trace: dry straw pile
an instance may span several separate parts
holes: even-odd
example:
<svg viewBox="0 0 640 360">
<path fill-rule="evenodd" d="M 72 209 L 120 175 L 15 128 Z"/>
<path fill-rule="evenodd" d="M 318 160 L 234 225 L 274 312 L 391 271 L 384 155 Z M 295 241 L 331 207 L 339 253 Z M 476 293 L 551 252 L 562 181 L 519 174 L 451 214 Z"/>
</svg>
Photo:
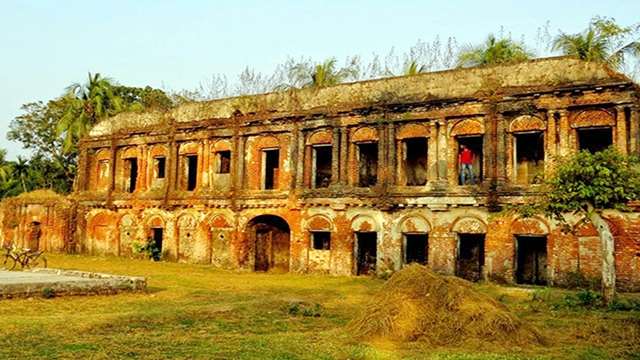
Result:
<svg viewBox="0 0 640 360">
<path fill-rule="evenodd" d="M 364 312 L 346 326 L 349 332 L 359 338 L 371 341 L 418 341 L 436 345 L 451 345 L 463 342 L 468 345 L 476 344 L 480 346 L 486 342 L 504 346 L 520 346 L 540 344 L 542 340 L 539 331 L 524 323 L 504 306 L 489 296 L 478 292 L 471 283 L 456 277 L 438 275 L 424 266 L 412 264 L 397 272 L 385 283 L 365 308 Z"/>
</svg>

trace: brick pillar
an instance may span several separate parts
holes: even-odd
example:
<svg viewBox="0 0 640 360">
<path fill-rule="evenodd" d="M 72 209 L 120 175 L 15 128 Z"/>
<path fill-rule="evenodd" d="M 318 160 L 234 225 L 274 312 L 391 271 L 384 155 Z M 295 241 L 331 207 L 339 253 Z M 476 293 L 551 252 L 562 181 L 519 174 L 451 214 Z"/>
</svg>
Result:
<svg viewBox="0 0 640 360">
<path fill-rule="evenodd" d="M 245 164 L 245 156 L 246 158 L 245 148 L 246 138 L 240 135 L 237 140 L 237 149 L 238 149 L 236 173 L 235 174 L 236 178 L 235 182 L 238 188 L 242 189 L 245 188 L 244 179 L 243 177 Z"/>
<path fill-rule="evenodd" d="M 638 107 L 634 105 L 628 106 L 629 112 L 629 120 L 628 118 L 629 126 L 629 131 L 630 135 L 629 140 L 629 150 L 630 154 L 634 155 L 638 155 L 640 148 L 638 141 L 639 134 L 638 113 Z"/>
<path fill-rule="evenodd" d="M 506 170 L 506 159 L 507 155 L 506 146 L 507 137 L 506 126 L 504 116 L 499 112 L 496 116 L 496 147 L 495 151 L 496 167 L 496 179 L 498 183 L 505 183 L 507 179 Z"/>
<path fill-rule="evenodd" d="M 560 116 L 559 125 L 559 145 L 558 156 L 566 156 L 570 154 L 571 150 L 570 134 L 571 128 L 570 130 L 569 124 L 568 111 L 563 109 L 558 111 Z"/>
<path fill-rule="evenodd" d="M 430 127 L 430 136 L 428 140 L 428 156 L 427 160 L 428 174 L 428 182 L 439 180 L 438 173 L 438 127 L 436 121 L 431 121 L 429 125 Z"/>
<path fill-rule="evenodd" d="M 139 151 L 138 158 L 139 160 L 136 189 L 139 189 L 139 191 L 146 191 L 148 187 L 147 180 L 148 182 L 148 168 L 149 170 L 148 162 L 149 158 L 148 153 L 149 148 L 145 145 L 140 145 L 138 148 L 138 153 Z"/>
<path fill-rule="evenodd" d="M 624 154 L 628 154 L 627 139 L 627 126 L 625 116 L 624 106 L 616 106 L 616 125 L 614 137 L 614 144 L 616 148 L 620 153 Z"/>
<path fill-rule="evenodd" d="M 289 168 L 296 169 L 291 176 L 291 183 L 290 185 L 291 189 L 299 188 L 303 187 L 305 178 L 309 177 L 310 171 L 305 172 L 304 165 L 309 162 L 307 159 L 311 160 L 313 157 L 306 148 L 310 148 L 309 146 L 305 146 L 305 137 L 297 121 L 294 126 L 292 145 L 290 148 L 290 161 L 293 162 Z M 305 160 L 305 153 L 307 157 Z"/>
<path fill-rule="evenodd" d="M 437 273 L 445 275 L 455 275 L 455 256 L 457 236 L 457 233 L 434 229 L 430 234 L 429 239 L 429 252 L 428 256 L 429 260 L 429 267 Z"/>
<path fill-rule="evenodd" d="M 334 128 L 332 135 L 332 171 L 331 184 L 335 184 L 340 182 L 340 177 L 341 163 L 340 158 L 341 154 L 340 137 L 340 133 L 341 129 Z M 342 166 L 344 168 L 344 162 Z"/>
<path fill-rule="evenodd" d="M 554 110 L 547 110 L 547 130 L 544 138 L 545 162 L 545 172 L 553 171 L 554 167 L 554 161 L 558 155 L 557 132 L 557 127 Z"/>
<path fill-rule="evenodd" d="M 348 170 L 349 166 L 348 159 L 348 153 L 350 149 L 348 147 L 349 144 L 348 139 L 348 129 L 344 127 L 339 128 L 340 134 L 340 183 L 348 184 Z"/>
<path fill-rule="evenodd" d="M 449 169 L 449 164 L 448 158 L 450 153 L 449 144 L 450 140 L 454 143 L 450 144 L 455 147 L 455 141 L 452 139 L 448 139 L 449 127 L 445 119 L 439 119 L 438 123 L 438 176 L 439 180 L 449 181 L 452 185 L 457 185 L 457 178 L 455 168 Z M 449 176 L 449 170 L 451 171 L 451 176 Z"/>
<path fill-rule="evenodd" d="M 202 183 L 201 186 L 202 189 L 209 189 L 211 186 L 210 178 L 211 180 L 211 143 L 209 139 L 205 139 L 202 143 L 201 148 L 202 166 L 200 170 Z"/>
<path fill-rule="evenodd" d="M 386 181 L 389 177 L 388 173 L 389 169 L 387 165 L 388 163 L 387 158 L 387 154 L 390 150 L 388 145 L 386 127 L 381 123 L 378 127 L 379 140 L 378 143 L 378 172 L 377 179 L 378 177 L 377 185 L 380 185 Z"/>
<path fill-rule="evenodd" d="M 387 127 L 387 147 L 388 151 L 387 156 L 387 162 L 386 171 L 388 175 L 387 178 L 390 184 L 397 184 L 396 170 L 400 167 L 397 166 L 397 151 L 396 153 L 397 148 L 396 144 L 398 143 L 395 138 L 396 137 L 395 130 L 395 123 L 389 123 Z"/>
<path fill-rule="evenodd" d="M 483 137 L 483 174 L 480 174 L 484 183 L 490 183 L 496 179 L 497 171 L 496 165 L 497 137 L 497 113 L 489 113 L 487 117 L 485 117 L 485 133 Z"/>
</svg>

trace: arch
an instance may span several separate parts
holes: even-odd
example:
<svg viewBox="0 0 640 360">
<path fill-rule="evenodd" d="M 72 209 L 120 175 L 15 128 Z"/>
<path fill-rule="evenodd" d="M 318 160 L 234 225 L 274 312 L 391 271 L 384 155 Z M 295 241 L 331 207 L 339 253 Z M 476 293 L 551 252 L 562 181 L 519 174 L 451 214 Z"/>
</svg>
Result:
<svg viewBox="0 0 640 360">
<path fill-rule="evenodd" d="M 121 217 L 120 222 L 121 226 L 130 227 L 135 226 L 136 224 L 135 218 L 130 214 L 126 214 Z"/>
<path fill-rule="evenodd" d="M 399 233 L 428 233 L 431 231 L 431 227 L 429 223 L 423 216 L 416 214 L 411 214 L 406 216 L 400 221 L 399 228 Z"/>
<path fill-rule="evenodd" d="M 352 219 L 351 225 L 351 229 L 355 232 L 376 232 L 380 231 L 380 227 L 377 221 L 376 221 L 371 217 L 367 215 L 358 215 Z"/>
<path fill-rule="evenodd" d="M 105 212 L 98 212 L 91 217 L 89 221 L 90 226 L 88 227 L 92 228 L 96 226 L 106 226 L 109 224 L 109 220 L 110 216 Z"/>
<path fill-rule="evenodd" d="M 124 159 L 133 158 L 137 158 L 138 156 L 138 152 L 136 147 L 128 147 L 122 150 L 122 158 Z"/>
<path fill-rule="evenodd" d="M 194 154 L 198 153 L 199 145 L 197 142 L 190 142 L 186 143 L 183 143 L 179 145 L 179 154 L 183 155 L 188 154 Z"/>
<path fill-rule="evenodd" d="M 314 132 L 308 137 L 306 145 L 332 144 L 332 135 L 331 131 L 327 130 L 319 130 Z"/>
<path fill-rule="evenodd" d="M 231 149 L 231 145 L 229 141 L 227 140 L 222 139 L 215 142 L 215 143 L 213 146 L 213 151 L 215 152 L 226 151 L 230 151 Z"/>
<path fill-rule="evenodd" d="M 231 222 L 223 215 L 219 214 L 214 214 L 209 221 L 209 224 L 211 228 L 232 228 Z"/>
<path fill-rule="evenodd" d="M 262 136 L 258 139 L 257 144 L 257 149 L 274 148 L 278 148 L 279 146 L 279 142 L 277 138 L 273 136 Z"/>
<path fill-rule="evenodd" d="M 149 156 L 152 158 L 157 157 L 166 156 L 167 152 L 167 147 L 164 145 L 154 145 L 150 148 L 149 152 Z"/>
<path fill-rule="evenodd" d="M 164 228 L 166 223 L 166 222 L 160 215 L 154 214 L 155 215 L 150 215 L 145 221 L 146 227 L 151 228 Z"/>
<path fill-rule="evenodd" d="M 305 226 L 306 230 L 311 231 L 333 231 L 334 229 L 333 224 L 329 218 L 323 215 L 314 215 L 306 221 Z"/>
<path fill-rule="evenodd" d="M 550 232 L 550 228 L 546 221 L 538 217 L 531 217 L 525 218 L 519 217 L 512 223 L 510 229 L 510 233 L 516 235 L 548 235 Z"/>
<path fill-rule="evenodd" d="M 483 124 L 479 121 L 475 119 L 466 119 L 460 121 L 455 124 L 451 130 L 451 136 L 470 135 L 480 135 L 485 133 L 485 128 Z"/>
<path fill-rule="evenodd" d="M 99 161 L 108 160 L 110 159 L 110 153 L 109 149 L 100 149 L 96 151 L 93 157 L 95 161 Z"/>
<path fill-rule="evenodd" d="M 411 123 L 403 126 L 396 134 L 396 139 L 417 138 L 424 138 L 430 136 L 430 131 L 428 127 L 422 124 L 415 123 Z"/>
<path fill-rule="evenodd" d="M 594 225 L 590 222 L 585 222 L 579 221 L 572 226 L 572 230 L 579 236 L 599 236 L 599 235 Z M 602 216 L 603 220 L 608 224 L 611 232 L 614 237 L 620 236 L 621 232 L 620 228 L 615 222 L 608 218 Z"/>
<path fill-rule="evenodd" d="M 352 133 L 351 138 L 351 142 L 358 143 L 356 142 L 378 141 L 379 137 L 378 131 L 372 127 L 367 126 L 365 127 L 361 127 L 357 129 Z"/>
<path fill-rule="evenodd" d="M 536 116 L 528 115 L 523 115 L 514 119 L 509 125 L 508 132 L 512 132 L 533 131 L 537 130 L 541 131 L 546 130 L 546 125 L 544 121 L 540 118 Z"/>
<path fill-rule="evenodd" d="M 571 121 L 571 128 L 594 127 L 613 126 L 616 124 L 614 115 L 609 112 L 601 109 L 590 109 L 581 111 L 575 115 Z"/>
<path fill-rule="evenodd" d="M 246 263 L 256 271 L 265 271 L 288 272 L 290 268 L 290 236 L 291 230 L 285 219 L 275 215 L 260 215 L 247 222 L 244 233 L 245 237 L 244 244 L 240 245 L 246 247 L 246 252 L 241 260 Z"/>
<path fill-rule="evenodd" d="M 475 217 L 469 216 L 462 216 L 453 223 L 451 228 L 451 232 L 466 234 L 484 234 L 488 231 L 485 222 Z"/>
<path fill-rule="evenodd" d="M 183 228 L 192 228 L 192 229 L 196 227 L 196 221 L 194 217 L 190 214 L 183 214 L 179 216 L 177 223 L 178 227 Z"/>
</svg>

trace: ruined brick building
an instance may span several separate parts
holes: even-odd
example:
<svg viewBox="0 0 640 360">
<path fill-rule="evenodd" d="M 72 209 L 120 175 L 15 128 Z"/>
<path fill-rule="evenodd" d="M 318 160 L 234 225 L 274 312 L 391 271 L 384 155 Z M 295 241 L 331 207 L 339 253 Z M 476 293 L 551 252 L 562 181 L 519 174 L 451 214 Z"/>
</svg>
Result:
<svg viewBox="0 0 640 360">
<path fill-rule="evenodd" d="M 165 113 L 119 115 L 99 123 L 82 142 L 77 187 L 67 213 L 36 204 L 22 205 L 23 219 L 16 228 L 4 232 L 20 241 L 33 237 L 34 227 L 64 217 L 63 225 L 40 236 L 40 248 L 59 250 L 72 244 L 78 251 L 129 256 L 133 245 L 151 238 L 168 259 L 259 271 L 326 273 L 337 275 L 357 275 L 396 269 L 409 262 L 420 262 L 441 273 L 454 274 L 472 280 L 487 278 L 514 283 L 557 284 L 577 274 L 598 277 L 600 272 L 600 242 L 593 227 L 579 227 L 576 234 L 564 234 L 547 218 L 489 217 L 502 204 L 520 202 L 535 194 L 534 176 L 553 169 L 553 159 L 580 149 L 595 151 L 611 145 L 624 153 L 639 153 L 639 89 L 632 81 L 602 65 L 566 58 L 549 58 L 514 64 L 447 71 L 295 91 L 233 98 L 186 105 Z M 604 212 L 616 236 L 615 251 L 619 290 L 640 290 L 640 214 L 611 212 Z M 458 157 L 462 143 L 473 151 L 476 184 L 459 184 Z"/>
</svg>

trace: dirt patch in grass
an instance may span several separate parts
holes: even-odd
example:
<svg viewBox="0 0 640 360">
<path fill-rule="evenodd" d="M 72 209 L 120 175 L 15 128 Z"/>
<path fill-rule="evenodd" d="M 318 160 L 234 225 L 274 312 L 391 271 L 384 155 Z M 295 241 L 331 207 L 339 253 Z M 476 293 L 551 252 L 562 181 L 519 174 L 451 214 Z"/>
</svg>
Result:
<svg viewBox="0 0 640 360">
<path fill-rule="evenodd" d="M 373 297 L 364 311 L 348 324 L 348 331 L 359 338 L 372 341 L 419 341 L 434 345 L 453 345 L 464 342 L 481 344 L 488 342 L 502 346 L 517 346 L 540 345 L 545 342 L 537 329 L 523 322 L 506 307 L 487 295 L 477 291 L 473 284 L 459 278 L 439 275 L 423 266 L 415 264 L 406 267 L 394 274 Z"/>
</svg>

